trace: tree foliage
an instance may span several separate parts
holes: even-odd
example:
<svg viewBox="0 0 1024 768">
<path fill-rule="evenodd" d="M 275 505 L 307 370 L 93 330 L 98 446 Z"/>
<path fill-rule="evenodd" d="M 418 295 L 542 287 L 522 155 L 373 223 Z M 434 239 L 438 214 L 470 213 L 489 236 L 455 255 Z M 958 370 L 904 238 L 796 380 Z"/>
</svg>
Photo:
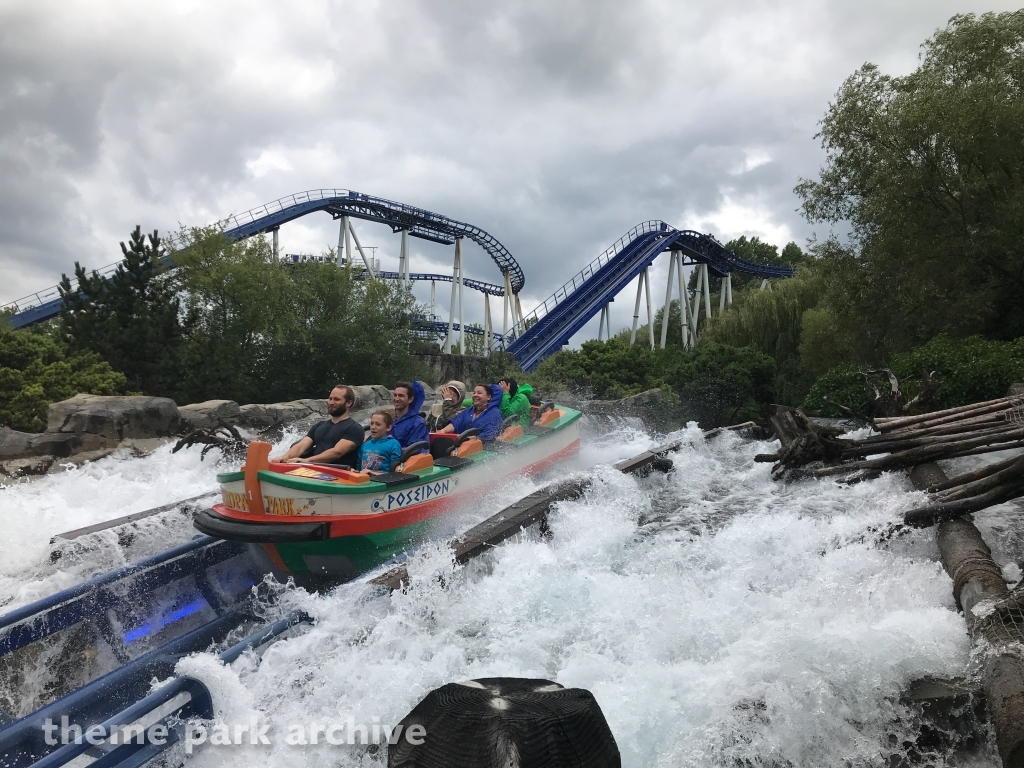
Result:
<svg viewBox="0 0 1024 768">
<path fill-rule="evenodd" d="M 176 275 L 189 328 L 184 348 L 182 392 L 187 401 L 226 397 L 244 403 L 324 396 L 340 380 L 352 384 L 377 383 L 408 376 L 414 364 L 408 352 L 414 338 L 412 329 L 413 299 L 393 283 L 363 279 L 351 266 L 339 268 L 330 263 L 307 262 L 287 265 L 277 260 L 263 237 L 234 242 L 214 229 L 195 228 L 182 233 L 181 240 L 190 245 L 175 255 Z"/>
<path fill-rule="evenodd" d="M 579 350 L 562 350 L 540 364 L 531 377 L 531 383 L 549 392 L 566 389 L 584 397 L 611 399 L 626 397 L 652 388 L 663 388 L 679 398 L 681 418 L 697 420 L 703 427 L 714 427 L 761 412 L 771 399 L 775 365 L 770 358 L 751 349 L 711 343 L 702 344 L 691 350 L 677 346 L 652 351 L 643 344 L 629 345 L 627 341 L 615 338 L 607 342 L 586 341 Z"/>
<path fill-rule="evenodd" d="M 810 221 L 850 226 L 850 242 L 826 244 L 827 302 L 834 314 L 855 330 L 857 338 L 846 340 L 862 359 L 875 363 L 922 344 L 942 331 L 958 337 L 981 333 L 992 338 L 1011 339 L 1024 333 L 1024 38 L 1024 10 L 1010 13 L 956 16 L 924 44 L 920 67 L 905 77 L 886 76 L 874 64 L 866 64 L 844 82 L 822 123 L 821 138 L 828 157 L 818 179 L 801 181 L 796 191 L 803 198 L 803 212 Z"/>
<path fill-rule="evenodd" d="M 1024 379 L 1024 338 L 1011 342 L 988 340 L 978 336 L 958 339 L 941 334 L 926 344 L 908 352 L 894 355 L 889 366 L 898 379 L 906 401 L 920 392 L 924 376 L 934 376 L 940 387 L 932 404 L 937 409 L 954 407 L 997 398 L 1005 395 L 1010 384 Z M 873 415 L 876 407 L 875 393 L 863 367 L 849 362 L 833 368 L 815 382 L 804 403 L 806 407 L 834 417 L 842 414 L 836 403 L 866 415 Z"/>
<path fill-rule="evenodd" d="M 0 424 L 22 431 L 41 432 L 46 428 L 47 405 L 52 402 L 69 398 L 81 392 L 104 395 L 122 393 L 126 377 L 112 368 L 93 353 L 67 355 L 59 342 L 50 336 L 26 330 L 11 330 L 0 324 Z"/>
<path fill-rule="evenodd" d="M 158 231 L 144 237 L 138 225 L 131 235 L 129 244 L 120 243 L 124 258 L 112 275 L 105 279 L 95 272 L 90 275 L 76 262 L 74 288 L 67 275 L 62 275 L 59 291 L 64 302 L 60 318 L 62 336 L 73 353 L 93 352 L 125 374 L 128 389 L 154 395 L 174 397 L 178 391 L 179 355 L 183 334 L 179 316 L 179 300 L 162 263 L 164 254 Z"/>
</svg>

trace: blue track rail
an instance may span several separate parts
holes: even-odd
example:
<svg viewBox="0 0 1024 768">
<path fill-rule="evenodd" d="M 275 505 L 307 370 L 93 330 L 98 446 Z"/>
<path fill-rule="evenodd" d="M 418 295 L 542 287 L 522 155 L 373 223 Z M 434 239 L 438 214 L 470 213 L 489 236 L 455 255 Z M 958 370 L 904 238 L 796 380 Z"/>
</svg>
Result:
<svg viewBox="0 0 1024 768">
<path fill-rule="evenodd" d="M 526 283 L 523 270 L 503 244 L 481 228 L 427 210 L 349 190 L 309 190 L 291 195 L 243 213 L 232 215 L 220 223 L 225 236 L 240 239 L 279 229 L 282 224 L 315 212 L 327 212 L 336 218 L 346 216 L 389 225 L 394 232 L 408 231 L 411 236 L 444 244 L 454 243 L 455 239 L 466 237 L 481 246 L 502 272 L 508 272 L 513 293 L 518 293 Z M 63 303 L 56 286 L 25 297 L 0 308 L 13 312 L 6 320 L 11 328 L 21 328 L 56 317 Z M 504 287 L 466 279 L 466 285 L 493 295 L 504 295 Z M 109 278 L 120 262 L 116 262 L 98 271 L 101 276 Z M 423 275 L 422 279 L 446 280 L 442 275 Z M 396 279 L 398 273 L 387 273 Z"/>
<path fill-rule="evenodd" d="M 531 371 L 545 358 L 561 349 L 578 331 L 661 254 L 665 250 L 679 250 L 695 263 L 706 263 L 711 274 L 722 278 L 733 270 L 764 278 L 786 278 L 795 274 L 792 268 L 757 264 L 744 260 L 727 250 L 711 236 L 688 230 L 676 230 L 663 221 L 654 220 L 643 223 L 633 228 L 520 322 L 503 340 L 505 349 L 512 354 L 523 370 Z"/>
</svg>

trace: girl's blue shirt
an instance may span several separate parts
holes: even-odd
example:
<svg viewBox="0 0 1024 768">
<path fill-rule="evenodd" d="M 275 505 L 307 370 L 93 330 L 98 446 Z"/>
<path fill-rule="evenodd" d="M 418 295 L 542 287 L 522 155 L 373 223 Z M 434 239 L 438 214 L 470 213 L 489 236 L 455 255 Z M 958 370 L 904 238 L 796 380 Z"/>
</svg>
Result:
<svg viewBox="0 0 1024 768">
<path fill-rule="evenodd" d="M 387 435 L 379 439 L 369 438 L 364 441 L 360 449 L 360 469 L 378 472 L 390 472 L 397 463 L 402 451 L 400 444 L 395 438 Z"/>
</svg>

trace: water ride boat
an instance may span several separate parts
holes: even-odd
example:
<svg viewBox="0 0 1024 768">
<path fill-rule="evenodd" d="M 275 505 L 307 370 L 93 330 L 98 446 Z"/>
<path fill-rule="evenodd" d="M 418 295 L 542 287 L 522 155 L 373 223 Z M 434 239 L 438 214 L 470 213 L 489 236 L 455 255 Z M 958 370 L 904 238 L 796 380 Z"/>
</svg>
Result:
<svg viewBox="0 0 1024 768">
<path fill-rule="evenodd" d="M 376 567 L 429 535 L 429 525 L 441 515 L 506 478 L 541 471 L 575 454 L 579 449 L 578 423 L 581 412 L 558 405 L 544 413 L 527 431 L 517 425 L 504 428 L 499 439 L 484 445 L 473 428 L 459 435 L 432 433 L 429 441 L 407 447 L 394 471 L 375 475 L 329 465 L 269 462 L 270 443 L 255 441 L 249 444 L 245 465 L 239 470 L 218 475 L 223 501 L 196 515 L 194 526 L 207 535 L 248 543 L 256 556 L 279 578 L 295 577 L 298 582 L 320 579 L 343 581 Z"/>
</svg>

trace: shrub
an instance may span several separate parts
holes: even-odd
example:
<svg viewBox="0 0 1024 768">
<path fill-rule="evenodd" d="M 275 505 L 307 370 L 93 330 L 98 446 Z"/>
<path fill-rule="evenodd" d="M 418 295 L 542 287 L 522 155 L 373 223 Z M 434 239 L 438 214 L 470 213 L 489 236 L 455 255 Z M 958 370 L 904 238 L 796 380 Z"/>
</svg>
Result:
<svg viewBox="0 0 1024 768">
<path fill-rule="evenodd" d="M 975 336 L 956 340 L 941 333 L 924 345 L 908 352 L 894 355 L 889 366 L 900 382 L 904 404 L 920 392 L 924 375 L 933 375 L 939 381 L 939 389 L 934 404 L 935 409 L 954 407 L 1004 396 L 1011 383 L 1024 379 L 1024 336 L 1012 342 L 991 341 Z M 834 403 L 871 415 L 877 415 L 878 407 L 873 390 L 862 373 L 863 367 L 852 364 L 844 364 L 832 368 L 815 382 L 804 402 L 804 407 L 837 417 L 841 412 Z"/>
<path fill-rule="evenodd" d="M 61 346 L 49 336 L 28 331 L 0 328 L 0 423 L 17 430 L 39 433 L 45 429 L 47 408 L 50 403 L 69 398 L 81 392 L 103 395 L 122 393 L 126 378 L 93 353 L 66 356 Z"/>
</svg>

